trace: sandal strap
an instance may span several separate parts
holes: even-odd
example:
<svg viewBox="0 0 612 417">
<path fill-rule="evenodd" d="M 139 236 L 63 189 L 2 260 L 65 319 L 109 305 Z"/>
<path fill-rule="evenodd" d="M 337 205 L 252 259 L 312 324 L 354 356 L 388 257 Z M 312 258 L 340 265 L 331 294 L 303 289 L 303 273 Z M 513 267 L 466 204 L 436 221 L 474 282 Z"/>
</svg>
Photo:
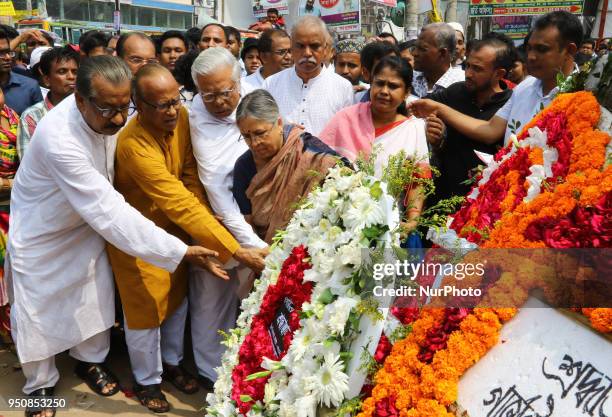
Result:
<svg viewBox="0 0 612 417">
<path fill-rule="evenodd" d="M 110 392 L 116 393 L 120 389 L 118 380 L 110 370 L 103 364 L 89 363 L 80 361 L 77 365 L 75 369 L 76 374 L 86 381 L 90 387 L 99 394 L 104 395 L 109 395 L 107 394 L 103 394 L 103 389 L 110 384 L 116 384 L 116 388 Z"/>
<path fill-rule="evenodd" d="M 161 384 L 141 385 L 135 382 L 134 387 L 134 392 L 140 400 L 147 401 L 147 402 L 152 399 L 159 399 L 165 401 L 167 401 L 165 396 L 161 390 Z"/>
</svg>

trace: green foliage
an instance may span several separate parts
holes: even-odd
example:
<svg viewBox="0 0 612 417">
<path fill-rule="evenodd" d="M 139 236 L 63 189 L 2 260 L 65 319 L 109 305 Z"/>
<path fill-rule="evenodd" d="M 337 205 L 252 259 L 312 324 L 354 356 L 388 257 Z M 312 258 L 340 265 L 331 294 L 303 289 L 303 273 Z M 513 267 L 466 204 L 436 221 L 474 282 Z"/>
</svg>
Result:
<svg viewBox="0 0 612 417">
<path fill-rule="evenodd" d="M 382 366 L 382 365 L 377 362 L 369 351 L 369 345 L 363 347 L 360 357 L 360 367 L 357 369 L 362 372 L 369 377 L 374 376 Z"/>
<path fill-rule="evenodd" d="M 508 127 L 513 134 L 517 135 L 521 126 L 521 122 L 518 120 L 514 120 L 514 119 L 509 122 L 508 123 Z"/>
<path fill-rule="evenodd" d="M 454 196 L 448 199 L 441 200 L 433 206 L 427 207 L 421 212 L 418 223 L 421 228 L 431 228 L 436 230 L 446 228 L 448 217 L 448 215 L 452 214 L 457 211 L 457 210 L 464 201 L 464 197 L 458 196 Z"/>
<path fill-rule="evenodd" d="M 360 302 L 357 305 L 355 309 L 358 315 L 365 315 L 369 317 L 373 322 L 383 319 L 383 314 L 378 310 L 379 305 L 378 301 L 372 297 L 368 297 L 366 298 L 362 298 Z"/>
<path fill-rule="evenodd" d="M 559 93 L 569 93 L 584 90 L 584 86 L 589 74 L 593 67 L 594 61 L 588 61 L 582 65 L 577 73 L 573 73 L 567 76 L 567 77 L 561 72 L 558 73 L 556 78 L 557 80 L 557 85 L 559 88 Z"/>
<path fill-rule="evenodd" d="M 433 193 L 434 189 L 433 179 L 429 178 L 423 178 L 423 170 L 418 166 L 419 162 L 427 162 L 427 156 L 421 160 L 412 160 L 403 150 L 396 154 L 390 156 L 386 167 L 383 173 L 382 179 L 387 185 L 387 190 L 390 195 L 396 199 L 399 199 L 406 188 L 415 189 L 420 188 L 422 193 L 425 197 Z"/>
<path fill-rule="evenodd" d="M 375 145 L 369 155 L 367 155 L 360 151 L 354 163 L 354 164 L 358 171 L 364 172 L 366 175 L 373 176 L 375 175 L 375 165 L 376 157 L 380 151 L 382 145 Z"/>
<path fill-rule="evenodd" d="M 399 325 L 388 337 L 389 341 L 393 344 L 406 338 L 412 331 L 412 326 L 410 325 Z"/>
<path fill-rule="evenodd" d="M 358 414 L 361 410 L 362 406 L 362 401 L 360 397 L 355 397 L 355 398 L 344 400 L 343 402 L 334 414 L 333 417 L 339 417 L 354 416 Z"/>
</svg>

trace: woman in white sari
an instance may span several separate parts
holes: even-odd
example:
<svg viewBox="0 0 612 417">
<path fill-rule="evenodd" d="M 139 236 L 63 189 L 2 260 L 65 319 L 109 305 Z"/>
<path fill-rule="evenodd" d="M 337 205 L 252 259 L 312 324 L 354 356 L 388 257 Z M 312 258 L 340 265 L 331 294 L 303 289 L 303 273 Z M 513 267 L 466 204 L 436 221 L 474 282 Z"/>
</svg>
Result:
<svg viewBox="0 0 612 417">
<path fill-rule="evenodd" d="M 419 168 L 419 176 L 431 177 L 424 121 L 407 115 L 405 102 L 410 93 L 412 81 L 412 69 L 401 59 L 392 56 L 383 58 L 373 70 L 373 79 L 370 91 L 371 101 L 357 104 L 344 109 L 334 116 L 319 136 L 325 143 L 350 160 L 355 161 L 360 155 L 368 156 L 376 146 L 375 175 L 380 178 L 384 167 L 388 162 L 389 157 L 403 151 Z M 424 195 L 418 188 L 407 190 L 407 201 L 411 202 L 407 206 L 405 231 L 413 230 L 416 226 L 416 221 L 422 210 Z"/>
</svg>

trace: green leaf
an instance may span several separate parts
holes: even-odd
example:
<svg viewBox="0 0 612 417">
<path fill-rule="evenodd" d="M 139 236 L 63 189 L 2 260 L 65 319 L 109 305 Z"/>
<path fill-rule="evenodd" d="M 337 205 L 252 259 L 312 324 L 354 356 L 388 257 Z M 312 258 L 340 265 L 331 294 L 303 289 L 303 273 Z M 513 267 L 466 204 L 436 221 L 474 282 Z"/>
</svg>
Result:
<svg viewBox="0 0 612 417">
<path fill-rule="evenodd" d="M 251 374 L 245 378 L 245 381 L 251 381 L 257 379 L 263 378 L 268 376 L 271 375 L 272 371 L 266 370 L 267 371 L 263 371 Z"/>
<path fill-rule="evenodd" d="M 251 396 L 247 395 L 240 395 L 240 401 L 245 402 L 243 403 L 254 402 L 253 398 Z"/>
<path fill-rule="evenodd" d="M 380 181 L 378 181 L 374 183 L 370 189 L 370 194 L 373 199 L 378 200 L 383 195 L 383 191 L 380 185 Z"/>
<path fill-rule="evenodd" d="M 330 288 L 326 288 L 326 289 L 320 296 L 318 300 L 321 303 L 326 305 L 331 303 L 333 301 L 334 297 L 332 293 Z"/>
</svg>

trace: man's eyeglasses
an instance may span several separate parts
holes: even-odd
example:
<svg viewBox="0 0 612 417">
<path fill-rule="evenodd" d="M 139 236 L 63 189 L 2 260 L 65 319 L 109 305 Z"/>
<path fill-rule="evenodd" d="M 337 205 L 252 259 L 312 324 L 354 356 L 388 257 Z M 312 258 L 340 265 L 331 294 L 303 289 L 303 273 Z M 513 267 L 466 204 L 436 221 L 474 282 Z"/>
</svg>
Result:
<svg viewBox="0 0 612 417">
<path fill-rule="evenodd" d="M 255 141 L 259 142 L 266 138 L 270 133 L 275 126 L 275 124 L 273 124 L 270 128 L 263 132 L 259 133 L 255 133 L 248 135 L 240 135 L 240 138 L 245 140 L 246 143 L 249 144 L 253 143 Z"/>
<path fill-rule="evenodd" d="M 145 100 L 141 97 L 139 96 L 140 100 L 146 104 L 156 109 L 157 111 L 164 112 L 168 111 L 171 108 L 179 109 L 182 105 L 182 96 L 164 103 L 156 104 L 150 103 Z"/>
<path fill-rule="evenodd" d="M 236 91 L 237 87 L 235 84 L 232 88 L 217 92 L 213 93 L 205 93 L 201 92 L 199 93 L 202 98 L 204 102 L 209 103 L 213 102 L 218 97 L 223 98 L 221 99 L 225 100 L 229 99 L 232 93 Z"/>
<path fill-rule="evenodd" d="M 126 114 L 131 114 L 136 109 L 130 104 L 124 107 L 118 108 L 103 108 L 99 106 L 94 102 L 92 97 L 88 98 L 90 102 L 96 109 L 100 114 L 103 118 L 109 119 L 113 118 L 117 113 Z"/>
<path fill-rule="evenodd" d="M 180 93 L 179 91 L 180 97 L 180 99 L 183 104 L 190 103 L 193 101 L 193 97 L 192 94 L 189 98 L 187 95 L 186 96 L 182 90 Z"/>
<path fill-rule="evenodd" d="M 286 55 L 291 54 L 291 50 L 289 49 L 278 49 L 280 50 L 273 51 L 273 53 L 281 57 L 285 57 Z"/>
<path fill-rule="evenodd" d="M 4 51 L 0 51 L 0 57 L 8 56 L 8 57 L 12 58 L 16 56 L 16 52 L 11 50 L 2 50 Z"/>
<path fill-rule="evenodd" d="M 139 57 L 128 57 L 127 60 L 131 63 L 135 65 L 150 64 L 155 64 L 159 63 L 159 60 L 155 58 L 147 59 L 146 59 Z"/>
</svg>

